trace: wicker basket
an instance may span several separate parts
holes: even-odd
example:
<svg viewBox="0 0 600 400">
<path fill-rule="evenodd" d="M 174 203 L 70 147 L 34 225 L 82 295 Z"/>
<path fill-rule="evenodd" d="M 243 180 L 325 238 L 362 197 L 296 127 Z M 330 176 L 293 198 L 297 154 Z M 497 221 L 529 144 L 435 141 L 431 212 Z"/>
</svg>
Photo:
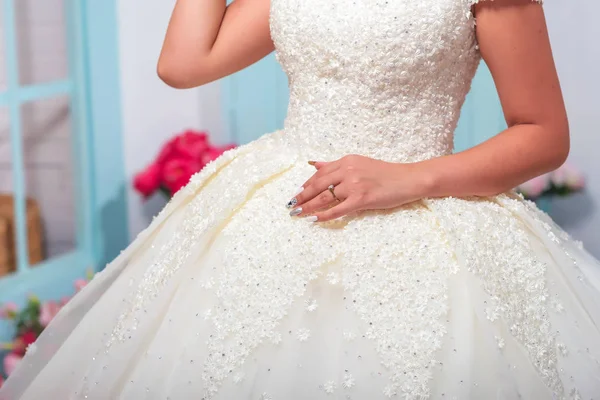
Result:
<svg viewBox="0 0 600 400">
<path fill-rule="evenodd" d="M 0 277 L 9 273 L 14 269 L 14 265 L 10 260 L 11 257 L 9 253 L 9 249 L 12 249 L 12 245 L 13 241 L 11 235 L 9 227 L 9 221 L 1 216 L 0 218 Z"/>
<path fill-rule="evenodd" d="M 17 263 L 17 259 L 15 241 L 15 218 L 13 196 L 5 194 L 0 194 L 0 276 L 5 275 L 15 270 Z M 40 209 L 36 201 L 32 199 L 27 199 L 26 204 L 28 252 L 30 266 L 41 262 L 44 258 L 44 241 Z"/>
</svg>

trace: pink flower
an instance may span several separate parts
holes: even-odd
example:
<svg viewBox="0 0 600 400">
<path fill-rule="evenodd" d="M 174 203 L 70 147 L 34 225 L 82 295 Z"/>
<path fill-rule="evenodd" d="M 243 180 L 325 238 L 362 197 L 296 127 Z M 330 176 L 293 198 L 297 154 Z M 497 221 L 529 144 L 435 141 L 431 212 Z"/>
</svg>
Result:
<svg viewBox="0 0 600 400">
<path fill-rule="evenodd" d="M 44 327 L 48 326 L 48 325 L 60 310 L 61 306 L 55 302 L 50 301 L 45 303 L 41 305 L 39 320 L 41 325 Z"/>
<path fill-rule="evenodd" d="M 14 318 L 14 317 L 18 311 L 18 307 L 15 303 L 9 302 L 10 303 L 5 303 L 3 307 L 0 308 L 0 318 L 3 319 L 10 319 Z"/>
<path fill-rule="evenodd" d="M 221 147 L 212 146 L 209 141 L 208 133 L 189 129 L 171 139 L 163 145 L 155 161 L 143 171 L 134 178 L 134 186 L 144 197 L 148 197 L 158 189 L 168 191 L 170 195 L 173 195 L 188 183 L 191 177 L 202 169 L 208 163 L 219 157 L 224 152 L 237 146 L 232 144 Z"/>
<path fill-rule="evenodd" d="M 19 355 L 14 353 L 10 353 L 5 356 L 4 361 L 4 370 L 7 375 L 9 375 L 14 371 L 21 360 L 22 360 L 22 356 Z"/>
<path fill-rule="evenodd" d="M 576 191 L 584 189 L 585 187 L 586 182 L 584 177 L 580 175 L 578 176 L 572 176 L 567 179 L 567 186 L 572 190 Z"/>
<path fill-rule="evenodd" d="M 238 146 L 235 144 L 231 143 L 229 144 L 228 144 L 222 147 L 223 152 L 236 148 Z"/>
<path fill-rule="evenodd" d="M 88 283 L 88 281 L 82 278 L 79 278 L 74 282 L 75 290 L 78 292 L 82 290 Z"/>
<path fill-rule="evenodd" d="M 181 157 L 198 161 L 204 152 L 208 150 L 209 146 L 207 134 L 203 132 L 198 132 L 191 130 L 187 130 L 176 138 L 173 147 L 174 152 L 176 153 L 178 158 Z"/>
<path fill-rule="evenodd" d="M 166 187 L 170 192 L 173 195 L 188 183 L 193 174 L 201 170 L 203 166 L 202 162 L 186 159 L 171 159 L 165 163 L 162 173 L 162 179 Z"/>
<path fill-rule="evenodd" d="M 210 162 L 215 160 L 219 157 L 226 151 L 232 149 L 236 147 L 234 144 L 231 144 L 221 147 L 210 146 L 202 156 L 201 160 L 204 165 L 208 164 Z"/>
<path fill-rule="evenodd" d="M 157 164 L 161 166 L 167 161 L 173 157 L 174 151 L 175 143 L 178 139 L 178 137 L 174 137 L 164 144 L 159 153 L 156 159 L 155 164 Z"/>
<path fill-rule="evenodd" d="M 550 179 L 548 174 L 544 174 L 534 178 L 524 183 L 518 187 L 519 191 L 525 196 L 529 198 L 535 198 L 539 196 L 546 190 L 550 187 Z"/>
<path fill-rule="evenodd" d="M 158 189 L 160 185 L 161 169 L 158 163 L 151 164 L 142 171 L 135 176 L 133 184 L 134 188 L 145 197 L 148 197 L 154 193 Z"/>
<path fill-rule="evenodd" d="M 559 187 L 564 186 L 564 185 L 566 181 L 566 171 L 563 165 L 557 169 L 551 172 L 550 175 L 551 182 L 556 186 Z"/>
<path fill-rule="evenodd" d="M 71 299 L 70 297 L 64 297 L 60 300 L 60 304 L 59 302 L 61 308 L 65 306 Z"/>
<path fill-rule="evenodd" d="M 15 339 L 13 343 L 13 353 L 20 356 L 24 356 L 25 353 L 28 346 L 35 342 L 37 339 L 36 333 L 31 330 L 27 330 L 22 334 Z"/>
<path fill-rule="evenodd" d="M 585 184 L 585 180 L 583 176 L 575 167 L 568 163 L 566 163 L 551 173 L 552 181 L 556 186 L 560 187 L 565 186 L 572 190 L 580 190 L 584 188 Z"/>
</svg>

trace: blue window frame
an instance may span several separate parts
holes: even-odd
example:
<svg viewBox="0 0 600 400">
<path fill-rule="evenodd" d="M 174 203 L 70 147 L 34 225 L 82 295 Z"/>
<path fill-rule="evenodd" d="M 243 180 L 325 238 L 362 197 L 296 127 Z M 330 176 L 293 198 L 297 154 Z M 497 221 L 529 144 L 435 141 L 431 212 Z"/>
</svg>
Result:
<svg viewBox="0 0 600 400">
<path fill-rule="evenodd" d="M 89 2 L 82 0 L 64 0 L 64 5 L 69 67 L 67 78 L 39 84 L 23 85 L 19 77 L 20 68 L 17 50 L 15 0 L 0 0 L 1 20 L 5 41 L 5 61 L 7 86 L 5 90 L 0 89 L 0 108 L 8 110 L 10 129 L 13 190 L 15 217 L 17 272 L 0 279 L 0 302 L 13 301 L 20 303 L 32 292 L 40 297 L 57 299 L 72 292 L 74 279 L 84 276 L 87 269 L 99 270 L 128 244 L 128 234 L 126 212 L 125 178 L 121 134 L 116 1 L 108 0 Z M 71 116 L 71 140 L 76 221 L 74 250 L 46 260 L 32 268 L 28 260 L 26 214 L 25 207 L 26 191 L 23 149 L 23 129 L 21 109 L 24 104 L 47 99 L 69 97 Z M 3 332 L 0 324 L 0 340 Z"/>
</svg>

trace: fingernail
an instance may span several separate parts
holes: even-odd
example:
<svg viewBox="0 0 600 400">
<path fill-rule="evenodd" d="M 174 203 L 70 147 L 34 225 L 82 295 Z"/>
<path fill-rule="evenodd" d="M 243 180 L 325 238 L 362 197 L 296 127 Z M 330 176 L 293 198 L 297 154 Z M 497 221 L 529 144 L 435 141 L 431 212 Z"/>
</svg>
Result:
<svg viewBox="0 0 600 400">
<path fill-rule="evenodd" d="M 289 213 L 290 216 L 295 216 L 299 215 L 302 211 L 302 209 L 303 208 L 299 207 L 297 208 L 296 208 Z"/>
<path fill-rule="evenodd" d="M 316 222 L 318 218 L 317 217 L 317 216 L 312 215 L 314 216 L 310 216 L 306 217 L 306 220 L 310 222 Z"/>
<path fill-rule="evenodd" d="M 316 161 L 308 161 L 308 164 L 314 166 L 316 163 Z"/>
<path fill-rule="evenodd" d="M 293 195 L 294 196 L 296 196 L 304 190 L 304 187 L 300 186 Z"/>
<path fill-rule="evenodd" d="M 297 203 L 298 202 L 296 198 L 295 197 L 293 198 L 288 202 L 286 206 L 288 209 L 294 207 Z"/>
</svg>

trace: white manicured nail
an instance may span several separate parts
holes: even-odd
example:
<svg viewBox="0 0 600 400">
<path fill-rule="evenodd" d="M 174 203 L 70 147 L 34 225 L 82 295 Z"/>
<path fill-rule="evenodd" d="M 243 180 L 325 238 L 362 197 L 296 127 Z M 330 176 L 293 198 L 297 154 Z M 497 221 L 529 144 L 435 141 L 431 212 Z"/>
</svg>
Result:
<svg viewBox="0 0 600 400">
<path fill-rule="evenodd" d="M 295 216 L 299 215 L 302 211 L 302 209 L 303 208 L 299 207 L 297 208 L 296 208 L 289 213 L 290 216 Z"/>
<path fill-rule="evenodd" d="M 291 196 L 294 197 L 296 196 L 304 190 L 304 189 L 302 186 L 298 188 L 296 192 Z"/>
<path fill-rule="evenodd" d="M 312 215 L 314 216 L 310 216 L 306 217 L 306 220 L 310 222 L 316 222 L 318 218 L 317 217 L 317 216 Z"/>
</svg>

